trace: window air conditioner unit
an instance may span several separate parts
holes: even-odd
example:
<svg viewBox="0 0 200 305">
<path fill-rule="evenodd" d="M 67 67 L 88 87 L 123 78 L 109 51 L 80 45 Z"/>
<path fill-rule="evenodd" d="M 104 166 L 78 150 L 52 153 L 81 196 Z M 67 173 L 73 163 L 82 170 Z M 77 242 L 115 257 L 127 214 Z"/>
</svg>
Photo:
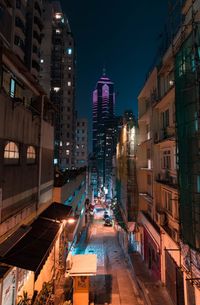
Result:
<svg viewBox="0 0 200 305">
<path fill-rule="evenodd" d="M 165 213 L 163 212 L 157 212 L 157 215 L 156 216 L 158 224 L 162 226 L 163 225 L 165 224 L 166 218 Z"/>
</svg>

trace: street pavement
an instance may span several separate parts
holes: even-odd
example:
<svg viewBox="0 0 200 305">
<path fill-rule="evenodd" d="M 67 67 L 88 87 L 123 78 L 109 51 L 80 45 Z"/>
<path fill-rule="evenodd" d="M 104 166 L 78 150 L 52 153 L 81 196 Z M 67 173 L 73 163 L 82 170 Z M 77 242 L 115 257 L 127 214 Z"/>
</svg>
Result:
<svg viewBox="0 0 200 305">
<path fill-rule="evenodd" d="M 83 247 L 86 254 L 93 253 L 97 255 L 97 275 L 91 278 L 91 284 L 90 303 L 94 303 L 96 305 L 142 305 L 144 304 L 137 288 L 137 286 L 132 277 L 129 262 L 124 256 L 117 239 L 117 234 L 113 227 L 105 227 L 103 220 L 103 210 L 98 209 L 99 212 L 95 214 L 93 224 L 91 224 L 89 241 L 86 247 Z"/>
<path fill-rule="evenodd" d="M 82 235 L 72 255 L 79 254 L 97 254 L 97 275 L 90 278 L 90 304 L 93 305 L 161 305 L 173 305 L 165 288 L 161 284 L 160 282 L 156 282 L 151 276 L 142 260 L 140 255 L 136 252 L 129 254 L 123 252 L 119 244 L 116 230 L 112 227 L 104 227 L 103 214 L 104 210 L 99 208 L 96 212 L 89 227 L 89 231 L 84 230 Z M 55 295 L 58 302 L 54 304 L 61 304 L 61 294 L 57 293 Z M 60 289 L 63 284 L 61 279 Z"/>
</svg>

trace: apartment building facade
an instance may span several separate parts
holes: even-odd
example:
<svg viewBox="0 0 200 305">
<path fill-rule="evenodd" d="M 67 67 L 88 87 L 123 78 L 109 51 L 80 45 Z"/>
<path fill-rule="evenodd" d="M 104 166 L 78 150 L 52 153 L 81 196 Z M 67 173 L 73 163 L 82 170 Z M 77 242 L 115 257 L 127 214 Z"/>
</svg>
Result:
<svg viewBox="0 0 200 305">
<path fill-rule="evenodd" d="M 178 1 L 182 21 L 175 33 L 172 40 L 161 57 L 159 63 L 150 74 L 138 98 L 139 118 L 139 129 L 138 168 L 139 202 L 141 211 L 139 217 L 139 232 L 137 238 L 140 251 L 146 264 L 156 279 L 160 279 L 165 285 L 174 304 L 179 305 L 198 304 L 200 298 L 199 281 L 200 267 L 198 262 L 199 258 L 199 250 L 198 246 L 199 240 L 198 231 L 199 221 L 197 204 L 199 191 L 198 184 L 199 163 L 197 151 L 199 138 L 198 134 L 199 122 L 197 116 L 198 110 L 198 84 L 197 80 L 199 60 L 198 52 L 199 40 L 199 30 L 198 26 L 200 6 L 200 1 Z"/>
<path fill-rule="evenodd" d="M 75 163 L 75 167 L 78 168 L 86 166 L 87 168 L 88 164 L 88 124 L 87 119 L 83 118 L 81 118 L 76 120 L 76 145 L 75 158 L 76 162 Z"/>
<path fill-rule="evenodd" d="M 136 161 L 137 139 L 138 130 L 136 118 L 134 117 L 133 112 L 129 110 L 124 112 L 123 119 L 123 124 L 119 133 L 119 135 L 116 152 L 116 158 L 113 160 L 115 164 L 114 169 L 113 178 L 117 181 L 114 181 L 115 188 L 114 197 L 115 203 L 113 207 L 114 214 L 116 219 L 117 223 L 125 229 L 123 232 L 121 229 L 119 234 L 121 244 L 125 249 L 123 250 L 128 251 L 127 246 L 131 247 L 134 242 L 134 237 L 133 232 L 135 228 L 136 223 L 138 214 L 138 192 L 136 170 Z M 119 218 L 120 213 L 121 217 Z"/>
<path fill-rule="evenodd" d="M 50 99 L 57 109 L 55 117 L 55 141 L 54 164 L 63 170 L 70 169 L 75 166 L 75 131 L 76 127 L 75 122 L 75 49 L 73 36 L 66 16 L 62 10 L 59 1 L 50 2 L 45 0 L 44 5 L 44 27 L 42 33 L 45 38 L 42 42 L 41 49 L 41 57 L 40 61 L 41 65 L 40 78 L 40 82 L 46 91 Z"/>
</svg>

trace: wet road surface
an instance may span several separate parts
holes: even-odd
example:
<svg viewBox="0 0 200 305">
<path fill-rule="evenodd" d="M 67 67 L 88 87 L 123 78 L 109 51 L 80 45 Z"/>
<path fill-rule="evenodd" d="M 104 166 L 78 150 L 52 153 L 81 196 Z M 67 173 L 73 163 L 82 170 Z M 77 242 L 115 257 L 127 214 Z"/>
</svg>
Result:
<svg viewBox="0 0 200 305">
<path fill-rule="evenodd" d="M 79 249 L 79 253 L 93 253 L 97 255 L 97 275 L 91 278 L 90 299 L 90 303 L 94 303 L 96 305 L 142 305 L 144 304 L 140 296 L 130 268 L 129 262 L 127 262 L 118 242 L 117 233 L 113 227 L 105 227 L 103 219 L 103 210 L 99 209 L 94 216 L 93 224 L 91 224 L 90 231 L 90 238 L 87 244 L 81 249 Z"/>
</svg>

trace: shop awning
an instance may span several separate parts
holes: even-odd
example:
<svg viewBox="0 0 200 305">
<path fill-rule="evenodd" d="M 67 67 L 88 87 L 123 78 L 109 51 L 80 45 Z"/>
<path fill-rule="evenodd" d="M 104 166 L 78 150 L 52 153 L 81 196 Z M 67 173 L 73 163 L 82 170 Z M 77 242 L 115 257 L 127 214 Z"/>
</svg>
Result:
<svg viewBox="0 0 200 305">
<path fill-rule="evenodd" d="M 62 221 L 63 220 L 67 220 L 71 214 L 72 210 L 72 207 L 64 205 L 60 203 L 53 202 L 40 216 L 41 217 L 47 219 Z"/>
<path fill-rule="evenodd" d="M 57 222 L 54 222 L 46 219 L 38 218 L 30 227 L 30 231 L 15 244 L 5 255 L 0 257 L 0 262 L 4 263 L 24 269 L 33 271 L 37 277 L 45 262 L 52 248 L 55 239 L 61 225 Z"/>
<path fill-rule="evenodd" d="M 4 257 L 9 251 L 9 250 L 13 248 L 14 245 L 18 243 L 18 241 L 22 238 L 30 231 L 31 227 L 29 226 L 21 226 L 11 235 L 2 243 L 1 242 L 0 251 L 0 257 Z"/>
</svg>

